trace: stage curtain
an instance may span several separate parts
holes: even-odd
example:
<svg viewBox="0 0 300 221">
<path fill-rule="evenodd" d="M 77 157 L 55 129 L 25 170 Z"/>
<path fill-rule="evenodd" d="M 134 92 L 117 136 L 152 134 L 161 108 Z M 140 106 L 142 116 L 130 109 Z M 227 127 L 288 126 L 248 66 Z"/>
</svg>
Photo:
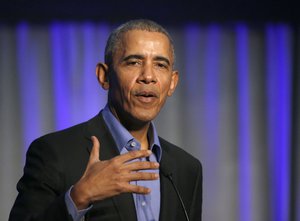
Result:
<svg viewBox="0 0 300 221">
<path fill-rule="evenodd" d="M 259 24 L 237 23 L 188 23 L 166 26 L 173 37 L 176 55 L 176 68 L 180 73 L 180 83 L 175 93 L 168 101 L 155 122 L 160 135 L 170 141 L 180 146 L 200 160 L 203 165 L 204 190 L 203 199 L 203 221 L 300 221 L 300 165 L 299 161 L 300 153 L 299 128 L 300 124 L 299 91 L 300 80 L 299 57 L 300 52 L 299 39 L 296 27 L 286 23 L 267 23 Z M 27 148 L 34 139 L 47 133 L 62 129 L 87 120 L 97 114 L 106 103 L 107 93 L 99 86 L 95 74 L 96 63 L 102 61 L 106 39 L 115 25 L 107 22 L 58 22 L 40 23 L 19 22 L 14 24 L 0 23 L 0 132 L 0 178 L 1 182 L 0 195 L 0 219 L 6 220 L 17 193 L 15 186 L 22 173 Z"/>
</svg>

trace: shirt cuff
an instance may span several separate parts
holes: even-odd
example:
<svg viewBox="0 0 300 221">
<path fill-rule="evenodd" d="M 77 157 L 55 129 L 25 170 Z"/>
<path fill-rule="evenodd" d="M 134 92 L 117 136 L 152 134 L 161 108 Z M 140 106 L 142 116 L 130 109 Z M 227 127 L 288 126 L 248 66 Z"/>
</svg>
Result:
<svg viewBox="0 0 300 221">
<path fill-rule="evenodd" d="M 73 220 L 74 221 L 78 221 L 83 220 L 85 219 L 82 219 L 87 212 L 93 207 L 92 205 L 87 208 L 82 210 L 78 210 L 70 195 L 71 191 L 73 187 L 72 185 L 69 190 L 65 193 L 65 202 L 67 207 L 68 213 L 72 216 Z"/>
</svg>

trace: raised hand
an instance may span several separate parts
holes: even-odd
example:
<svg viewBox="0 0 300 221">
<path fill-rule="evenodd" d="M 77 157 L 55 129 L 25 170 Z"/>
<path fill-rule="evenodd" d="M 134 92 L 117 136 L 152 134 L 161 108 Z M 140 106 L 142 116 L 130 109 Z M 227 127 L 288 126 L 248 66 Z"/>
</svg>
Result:
<svg viewBox="0 0 300 221">
<path fill-rule="evenodd" d="M 109 160 L 101 161 L 99 157 L 100 144 L 98 140 L 95 136 L 92 136 L 93 147 L 90 156 L 85 172 L 81 178 L 74 186 L 71 192 L 71 196 L 78 209 L 83 209 L 88 207 L 88 205 L 94 202 L 123 193 L 132 193 L 145 194 L 150 193 L 151 190 L 145 187 L 130 184 L 129 181 L 144 180 L 154 180 L 159 178 L 159 174 L 139 171 L 139 170 L 152 169 L 156 169 L 160 166 L 157 162 L 139 161 L 129 162 L 138 158 L 142 158 L 150 156 L 151 152 L 150 150 L 131 151 L 125 154 L 117 156 Z"/>
</svg>

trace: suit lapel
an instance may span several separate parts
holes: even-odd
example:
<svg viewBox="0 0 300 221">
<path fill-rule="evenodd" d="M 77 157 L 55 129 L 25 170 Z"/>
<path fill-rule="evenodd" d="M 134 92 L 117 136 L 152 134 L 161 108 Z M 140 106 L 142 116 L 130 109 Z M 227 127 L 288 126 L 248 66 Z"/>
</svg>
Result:
<svg viewBox="0 0 300 221">
<path fill-rule="evenodd" d="M 160 221 L 163 221 L 176 220 L 176 213 L 178 206 L 178 200 L 172 184 L 169 179 L 165 174 L 160 171 L 161 193 L 161 200 L 160 217 Z M 172 173 L 174 181 L 176 182 L 176 178 L 175 174 L 173 170 L 174 167 L 173 162 L 166 149 L 163 145 L 163 142 L 161 142 L 162 148 L 163 149 L 161 162 L 160 163 L 161 168 L 162 168 L 168 173 Z"/>
<path fill-rule="evenodd" d="M 91 136 L 96 136 L 100 142 L 100 160 L 107 160 L 119 155 L 119 151 L 117 150 L 116 145 L 107 127 L 106 126 L 103 118 L 101 113 L 102 112 L 88 122 L 88 127 L 85 133 L 86 137 L 89 141 Z M 132 194 L 121 194 L 112 198 L 114 204 L 119 214 L 121 220 L 125 221 L 132 220 L 137 220 L 136 216 L 136 212 L 133 198 Z M 89 154 L 92 148 L 92 143 L 90 140 L 90 145 L 87 147 Z"/>
</svg>

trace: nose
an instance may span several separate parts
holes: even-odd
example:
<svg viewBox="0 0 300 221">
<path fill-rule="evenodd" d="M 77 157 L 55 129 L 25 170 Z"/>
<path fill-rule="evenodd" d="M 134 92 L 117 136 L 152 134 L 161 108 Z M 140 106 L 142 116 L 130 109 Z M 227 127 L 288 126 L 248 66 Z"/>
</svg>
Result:
<svg viewBox="0 0 300 221">
<path fill-rule="evenodd" d="M 157 79 L 155 73 L 151 64 L 145 64 L 141 70 L 140 77 L 139 75 L 138 81 L 142 83 L 148 84 L 152 83 L 156 83 L 157 81 Z"/>
</svg>

